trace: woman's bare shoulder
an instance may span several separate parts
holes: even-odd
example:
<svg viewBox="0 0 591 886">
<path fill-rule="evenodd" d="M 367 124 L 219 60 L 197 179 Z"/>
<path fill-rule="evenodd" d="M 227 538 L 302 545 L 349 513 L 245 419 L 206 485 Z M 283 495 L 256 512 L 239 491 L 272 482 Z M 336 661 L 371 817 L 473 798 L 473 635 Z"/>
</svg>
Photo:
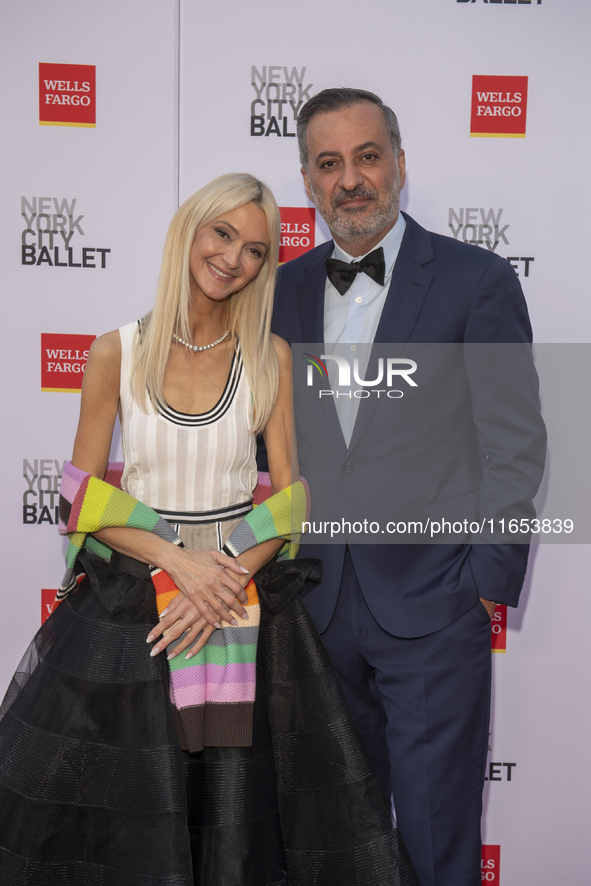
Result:
<svg viewBox="0 0 591 886">
<path fill-rule="evenodd" d="M 83 389 L 88 393 L 91 387 L 100 390 L 101 386 L 105 386 L 104 393 L 111 392 L 118 397 L 122 350 L 120 337 L 118 329 L 95 338 L 91 346 L 84 376 L 85 385 Z"/>
<path fill-rule="evenodd" d="M 114 330 L 97 337 L 92 343 L 89 356 L 93 357 L 95 361 L 101 362 L 105 361 L 110 363 L 114 360 L 121 358 L 121 342 L 119 330 Z"/>
</svg>

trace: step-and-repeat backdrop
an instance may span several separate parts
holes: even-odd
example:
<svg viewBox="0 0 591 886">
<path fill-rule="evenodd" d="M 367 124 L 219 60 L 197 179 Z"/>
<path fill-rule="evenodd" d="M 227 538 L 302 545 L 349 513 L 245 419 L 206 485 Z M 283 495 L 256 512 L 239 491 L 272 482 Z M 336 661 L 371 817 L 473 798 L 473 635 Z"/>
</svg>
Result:
<svg viewBox="0 0 591 886">
<path fill-rule="evenodd" d="M 337 5 L 303 0 L 295 5 L 273 2 L 213 4 L 200 0 L 104 0 L 99 4 L 61 0 L 36 3 L 9 5 L 2 11 L 1 95 L 4 130 L 0 251 L 3 283 L 2 409 L 3 571 L 0 691 L 4 689 L 34 631 L 49 612 L 63 569 L 64 544 L 56 532 L 58 492 L 63 464 L 71 455 L 86 356 L 93 337 L 142 316 L 152 304 L 166 226 L 179 203 L 213 177 L 228 171 L 250 171 L 271 184 L 282 210 L 282 262 L 328 239 L 328 231 L 307 200 L 300 175 L 295 134 L 297 113 L 307 98 L 326 86 L 356 86 L 377 92 L 399 115 L 409 174 L 401 206 L 427 228 L 496 252 L 516 268 L 528 302 L 538 342 L 589 342 L 591 309 L 586 271 L 590 117 L 588 36 L 591 16 L 586 0 L 380 0 L 365 6 L 346 0 Z M 589 878 L 586 853 L 589 786 L 586 748 L 591 727 L 588 699 L 589 548 L 584 545 L 535 546 L 520 610 L 498 609 L 493 623 L 494 691 L 484 815 L 482 881 L 504 886 L 586 884 Z M 116 431 L 112 455 L 120 453 Z"/>
</svg>

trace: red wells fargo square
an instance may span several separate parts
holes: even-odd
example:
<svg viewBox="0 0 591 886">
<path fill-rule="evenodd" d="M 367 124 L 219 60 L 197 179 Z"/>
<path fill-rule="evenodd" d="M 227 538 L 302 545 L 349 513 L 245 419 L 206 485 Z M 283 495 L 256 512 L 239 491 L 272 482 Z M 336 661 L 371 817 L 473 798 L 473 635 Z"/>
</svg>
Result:
<svg viewBox="0 0 591 886">
<path fill-rule="evenodd" d="M 311 207 L 280 207 L 281 225 L 281 232 L 279 256 L 279 262 L 283 263 L 298 257 L 315 246 L 315 209 Z"/>
<path fill-rule="evenodd" d="M 43 624 L 52 613 L 59 603 L 56 603 L 56 599 L 57 589 L 41 589 L 41 624 Z"/>
<path fill-rule="evenodd" d="M 507 621 L 507 606 L 499 604 L 497 605 L 491 621 L 491 627 L 492 635 L 491 646 L 493 652 L 506 653 Z"/>
<path fill-rule="evenodd" d="M 496 137 L 525 138 L 527 109 L 528 76 L 487 76 L 473 75 L 470 135 L 474 137 Z"/>
<path fill-rule="evenodd" d="M 500 886 L 500 845 L 490 845 L 482 845 L 481 866 L 481 882 L 487 884 L 492 884 L 492 886 Z"/>
<path fill-rule="evenodd" d="M 92 335 L 64 334 L 53 334 L 41 333 L 41 389 L 45 392 L 80 392 L 84 371 L 88 357 L 90 347 L 96 336 Z"/>
<path fill-rule="evenodd" d="M 44 125 L 87 127 L 95 128 L 96 124 L 96 69 L 94 65 L 80 65 L 39 63 L 39 124 Z"/>
</svg>

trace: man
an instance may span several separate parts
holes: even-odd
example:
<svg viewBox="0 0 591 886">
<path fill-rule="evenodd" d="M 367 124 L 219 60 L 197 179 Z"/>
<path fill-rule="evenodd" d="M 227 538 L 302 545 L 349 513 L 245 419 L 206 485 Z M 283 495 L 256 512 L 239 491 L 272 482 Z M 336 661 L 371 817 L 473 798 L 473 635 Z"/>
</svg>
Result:
<svg viewBox="0 0 591 886">
<path fill-rule="evenodd" d="M 526 570 L 528 545 L 457 544 L 401 545 L 304 545 L 300 555 L 322 557 L 324 579 L 305 599 L 337 671 L 386 796 L 393 795 L 399 828 L 422 886 L 476 886 L 480 881 L 480 819 L 488 734 L 490 687 L 490 621 L 496 602 L 516 606 Z M 531 342 L 531 330 L 524 298 L 511 265 L 493 253 L 427 232 L 398 208 L 405 177 L 405 158 L 395 114 L 374 94 L 354 89 L 327 89 L 313 97 L 299 112 L 298 133 L 303 176 L 307 194 L 327 223 L 334 240 L 281 267 L 273 330 L 290 342 L 331 342 L 356 349 L 355 343 Z M 380 426 L 384 420 L 365 399 L 358 407 L 336 402 L 331 449 L 322 467 L 329 483 L 343 489 L 358 476 L 363 484 L 388 486 L 388 474 L 375 480 L 370 472 L 379 457 L 376 441 L 392 440 L 391 471 L 396 470 L 396 444 L 404 428 Z M 544 433 L 534 403 L 517 435 L 523 450 L 536 452 L 527 475 L 527 499 L 535 494 L 543 463 L 539 443 Z M 483 442 L 476 458 L 480 489 L 474 492 L 476 502 L 498 466 Z M 313 435 L 297 434 L 303 474 L 314 456 Z"/>
</svg>

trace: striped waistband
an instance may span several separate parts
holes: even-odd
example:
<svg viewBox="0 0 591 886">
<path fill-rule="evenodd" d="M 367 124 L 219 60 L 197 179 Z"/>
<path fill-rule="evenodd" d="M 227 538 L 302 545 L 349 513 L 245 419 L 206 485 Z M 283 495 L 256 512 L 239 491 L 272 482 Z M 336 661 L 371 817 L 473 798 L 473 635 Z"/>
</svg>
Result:
<svg viewBox="0 0 591 886">
<path fill-rule="evenodd" d="M 252 499 L 241 503 L 214 510 L 197 512 L 185 512 L 154 508 L 157 513 L 170 523 L 186 525 L 199 525 L 217 522 L 222 522 L 239 518 L 244 516 L 252 510 Z"/>
</svg>

